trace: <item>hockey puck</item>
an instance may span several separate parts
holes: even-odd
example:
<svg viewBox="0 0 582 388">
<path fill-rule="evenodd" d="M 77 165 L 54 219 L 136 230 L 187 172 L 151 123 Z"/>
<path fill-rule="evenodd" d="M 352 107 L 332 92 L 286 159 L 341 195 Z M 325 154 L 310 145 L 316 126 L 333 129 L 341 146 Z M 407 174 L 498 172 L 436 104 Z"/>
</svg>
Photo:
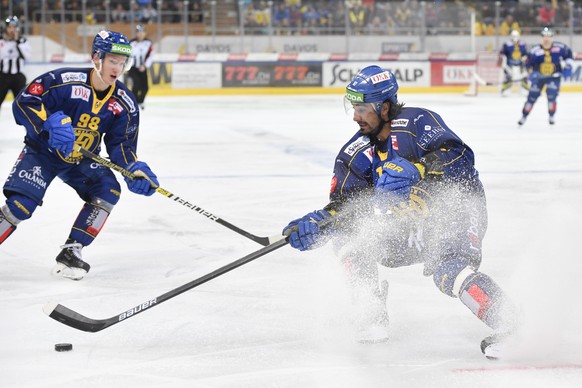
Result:
<svg viewBox="0 0 582 388">
<path fill-rule="evenodd" d="M 55 344 L 55 351 L 60 352 L 72 351 L 73 347 L 71 343 L 57 343 L 59 344 Z"/>
</svg>

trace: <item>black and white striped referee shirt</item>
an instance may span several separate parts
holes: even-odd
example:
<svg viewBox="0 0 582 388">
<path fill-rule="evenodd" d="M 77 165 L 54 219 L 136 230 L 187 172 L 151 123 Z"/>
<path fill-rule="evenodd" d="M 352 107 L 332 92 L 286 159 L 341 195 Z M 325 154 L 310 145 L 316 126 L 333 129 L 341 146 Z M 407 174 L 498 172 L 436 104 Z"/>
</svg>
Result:
<svg viewBox="0 0 582 388">
<path fill-rule="evenodd" d="M 26 39 L 22 37 L 17 40 L 9 40 L 4 37 L 0 38 L 0 73 L 9 74 L 23 73 L 24 61 L 30 59 L 32 52 L 30 44 Z"/>
<path fill-rule="evenodd" d="M 132 47 L 132 56 L 134 60 L 133 67 L 138 68 L 143 65 L 147 68 L 151 67 L 152 62 L 152 58 L 153 46 L 152 41 L 146 38 L 139 42 L 137 39 L 131 39 L 130 43 Z"/>
</svg>

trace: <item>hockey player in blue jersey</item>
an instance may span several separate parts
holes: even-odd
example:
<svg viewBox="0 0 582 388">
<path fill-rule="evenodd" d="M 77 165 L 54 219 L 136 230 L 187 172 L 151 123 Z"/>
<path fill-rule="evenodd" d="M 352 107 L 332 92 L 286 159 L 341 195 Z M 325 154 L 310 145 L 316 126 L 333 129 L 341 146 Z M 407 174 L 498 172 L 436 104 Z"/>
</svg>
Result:
<svg viewBox="0 0 582 388">
<path fill-rule="evenodd" d="M 510 89 L 515 82 L 519 82 L 521 87 L 525 90 L 529 90 L 528 78 L 525 69 L 525 61 L 527 54 L 527 50 L 525 42 L 520 39 L 520 33 L 516 30 L 511 31 L 511 39 L 506 41 L 500 50 L 499 65 L 503 70 L 504 80 L 501 87 L 501 91 L 502 95 Z"/>
<path fill-rule="evenodd" d="M 159 185 L 156 176 L 145 162 L 138 160 L 137 149 L 139 118 L 138 105 L 134 96 L 119 79 L 130 64 L 131 47 L 126 37 L 118 32 L 102 31 L 95 36 L 92 47 L 92 68 L 61 68 L 36 77 L 27 87 L 20 92 L 13 103 L 15 121 L 26 128 L 25 145 L 3 187 L 6 202 L 0 209 L 0 244 L 4 242 L 17 227 L 19 223 L 31 217 L 37 207 L 43 204 L 43 199 L 50 184 L 57 177 L 73 188 L 85 203 L 73 225 L 66 241 L 57 257 L 53 274 L 79 281 L 90 270 L 90 265 L 82 260 L 81 252 L 83 247 L 90 245 L 99 233 L 113 208 L 120 199 L 121 187 L 111 170 L 83 157 L 79 151 L 79 146 L 99 154 L 102 141 L 112 162 L 123 167 L 140 177 L 134 180 L 126 179 L 129 190 L 135 193 L 149 196 L 155 192 L 154 185 Z"/>
<path fill-rule="evenodd" d="M 424 263 L 424 276 L 431 276 L 438 289 L 446 295 L 457 298 L 494 332 L 480 343 L 482 350 L 489 358 L 498 356 L 502 339 L 515 328 L 515 309 L 502 290 L 489 276 L 479 271 L 482 258 L 482 242 L 487 226 L 487 214 L 484 190 L 474 163 L 474 152 L 449 128 L 438 114 L 426 109 L 406 106 L 397 99 L 398 84 L 392 73 L 377 66 L 368 66 L 360 71 L 346 87 L 346 105 L 353 110 L 353 120 L 359 124 L 359 131 L 341 150 L 336 159 L 330 201 L 325 207 L 290 222 L 283 230 L 292 247 L 303 251 L 318 247 L 332 239 L 341 259 L 350 263 L 345 267 L 350 273 L 347 279 L 360 277 L 379 299 L 386 297 L 386 285 L 378 282 L 378 264 L 389 268 Z M 379 341 L 387 338 L 387 316 L 385 303 L 375 303 L 377 322 L 370 322 Z M 332 224 L 322 228 L 317 224 L 334 216 Z"/>
<path fill-rule="evenodd" d="M 531 84 L 528 96 L 522 110 L 522 116 L 518 123 L 520 126 L 524 124 L 536 101 L 540 96 L 545 85 L 548 103 L 549 123 L 555 125 L 555 115 L 557 107 L 557 99 L 560 89 L 561 77 L 567 78 L 571 77 L 573 64 L 572 51 L 568 46 L 562 43 L 553 41 L 554 31 L 549 27 L 544 27 L 541 32 L 542 40 L 541 44 L 535 45 L 528 54 L 526 61 L 526 67 L 530 73 L 529 77 Z"/>
</svg>

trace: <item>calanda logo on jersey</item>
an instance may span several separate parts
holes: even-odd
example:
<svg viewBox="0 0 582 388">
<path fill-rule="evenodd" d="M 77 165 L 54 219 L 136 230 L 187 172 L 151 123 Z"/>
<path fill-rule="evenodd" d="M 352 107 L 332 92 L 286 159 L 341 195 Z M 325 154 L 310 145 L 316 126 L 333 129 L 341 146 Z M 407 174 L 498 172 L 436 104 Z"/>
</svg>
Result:
<svg viewBox="0 0 582 388">
<path fill-rule="evenodd" d="M 41 166 L 35 166 L 29 170 L 22 170 L 18 173 L 19 178 L 23 179 L 35 187 L 40 188 L 46 189 L 47 185 L 46 181 L 42 175 Z"/>
</svg>

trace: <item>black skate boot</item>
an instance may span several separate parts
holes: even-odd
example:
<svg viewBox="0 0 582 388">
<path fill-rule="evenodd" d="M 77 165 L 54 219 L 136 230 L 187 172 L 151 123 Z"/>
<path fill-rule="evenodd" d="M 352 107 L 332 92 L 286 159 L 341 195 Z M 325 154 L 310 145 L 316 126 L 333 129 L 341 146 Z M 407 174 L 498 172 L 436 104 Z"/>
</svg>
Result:
<svg viewBox="0 0 582 388">
<path fill-rule="evenodd" d="M 483 339 L 480 346 L 481 350 L 485 357 L 492 360 L 496 360 L 502 358 L 507 355 L 509 346 L 508 343 L 513 334 L 505 332 L 506 333 L 497 333 L 489 336 Z"/>
<path fill-rule="evenodd" d="M 81 259 L 81 251 L 84 246 L 72 239 L 67 239 L 66 243 L 61 246 L 62 250 L 56 258 L 57 263 L 53 269 L 53 274 L 66 278 L 74 280 L 81 280 L 90 269 L 90 265 Z"/>
</svg>

